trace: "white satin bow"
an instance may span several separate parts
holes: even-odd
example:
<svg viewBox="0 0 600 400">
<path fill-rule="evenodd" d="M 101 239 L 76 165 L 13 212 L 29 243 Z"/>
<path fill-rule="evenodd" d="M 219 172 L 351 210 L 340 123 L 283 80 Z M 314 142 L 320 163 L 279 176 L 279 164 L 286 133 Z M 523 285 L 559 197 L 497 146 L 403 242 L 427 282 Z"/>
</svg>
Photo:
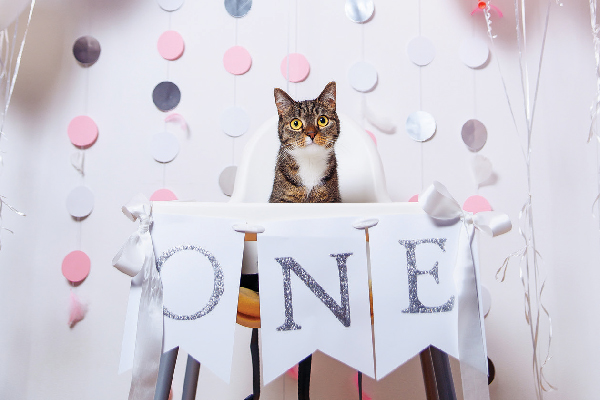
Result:
<svg viewBox="0 0 600 400">
<path fill-rule="evenodd" d="M 143 195 L 137 195 L 126 205 L 122 209 L 123 213 L 133 221 L 140 220 L 138 230 L 134 232 L 113 259 L 113 265 L 122 272 L 132 277 L 142 273 L 142 292 L 140 300 L 132 376 L 129 400 L 144 400 L 153 399 L 154 395 L 162 351 L 163 331 L 163 289 L 159 274 L 156 268 L 152 240 L 150 234 L 150 229 L 152 222 L 152 205 Z"/>
<path fill-rule="evenodd" d="M 510 231 L 512 227 L 511 221 L 506 214 L 492 211 L 480 212 L 476 214 L 463 211 L 458 203 L 450 194 L 444 185 L 438 182 L 434 182 L 419 198 L 419 204 L 428 215 L 437 220 L 447 222 L 459 219 L 463 222 L 465 229 L 459 240 L 459 247 L 455 273 L 455 279 L 457 294 L 459 340 L 458 347 L 464 398 L 468 400 L 478 400 L 489 399 L 489 393 L 487 385 L 488 364 L 481 301 L 478 295 L 480 287 L 477 268 L 472 249 L 475 228 L 492 236 L 496 236 Z"/>
</svg>

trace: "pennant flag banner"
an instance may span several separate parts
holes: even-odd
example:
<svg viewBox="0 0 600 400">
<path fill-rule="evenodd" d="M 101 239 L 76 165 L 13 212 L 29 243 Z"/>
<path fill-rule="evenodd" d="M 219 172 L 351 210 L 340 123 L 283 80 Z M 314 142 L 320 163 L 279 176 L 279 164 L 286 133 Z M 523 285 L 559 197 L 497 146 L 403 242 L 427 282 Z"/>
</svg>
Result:
<svg viewBox="0 0 600 400">
<path fill-rule="evenodd" d="M 476 367 L 485 361 L 482 320 L 477 294 L 478 278 L 477 266 L 471 247 L 475 227 L 483 229 L 484 221 L 460 210 L 442 222 L 437 191 L 427 198 L 430 203 L 334 204 L 246 204 L 155 202 L 149 220 L 153 220 L 151 232 L 152 243 L 131 238 L 118 255 L 117 268 L 132 276 L 139 270 L 129 265 L 149 261 L 143 254 L 153 254 L 154 267 L 161 276 L 151 286 L 139 275 L 133 279 L 122 351 L 121 370 L 133 364 L 134 346 L 136 359 L 146 345 L 135 339 L 138 316 L 157 313 L 155 302 L 143 301 L 161 292 L 164 327 L 163 352 L 179 346 L 225 381 L 229 381 L 244 243 L 243 236 L 244 226 L 258 231 L 258 263 L 260 282 L 261 346 L 264 384 L 268 383 L 316 350 L 320 351 L 372 377 L 382 378 L 431 344 Z M 511 228 L 504 218 L 502 228 L 496 228 L 496 235 Z M 370 282 L 372 286 L 373 320 L 371 315 Z M 435 210 L 428 215 L 421 207 Z"/>
</svg>

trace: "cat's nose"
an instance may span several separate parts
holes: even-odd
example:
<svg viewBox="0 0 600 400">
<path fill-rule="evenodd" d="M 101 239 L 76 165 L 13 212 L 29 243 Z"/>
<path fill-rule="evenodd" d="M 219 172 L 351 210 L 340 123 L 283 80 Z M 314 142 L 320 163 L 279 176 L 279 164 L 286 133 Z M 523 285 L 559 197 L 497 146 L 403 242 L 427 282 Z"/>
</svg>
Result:
<svg viewBox="0 0 600 400">
<path fill-rule="evenodd" d="M 312 126 L 310 126 L 306 129 L 305 133 L 308 137 L 309 136 L 313 141 L 317 133 L 316 127 Z"/>
</svg>

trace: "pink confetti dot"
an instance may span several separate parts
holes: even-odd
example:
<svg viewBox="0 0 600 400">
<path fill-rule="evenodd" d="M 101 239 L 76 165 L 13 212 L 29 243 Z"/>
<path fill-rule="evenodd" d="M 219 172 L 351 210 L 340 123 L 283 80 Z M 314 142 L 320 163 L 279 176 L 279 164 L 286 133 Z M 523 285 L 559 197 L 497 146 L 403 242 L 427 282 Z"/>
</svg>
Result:
<svg viewBox="0 0 600 400">
<path fill-rule="evenodd" d="M 178 199 L 175 194 L 171 191 L 167 189 L 159 189 L 152 194 L 150 198 L 151 201 L 169 201 L 176 200 Z"/>
<path fill-rule="evenodd" d="M 73 145 L 80 147 L 87 147 L 92 145 L 96 140 L 98 136 L 98 128 L 94 121 L 90 117 L 81 115 L 83 116 L 78 116 L 72 119 L 68 126 L 67 131 L 69 138 Z"/>
<path fill-rule="evenodd" d="M 83 252 L 78 250 L 70 253 L 63 259 L 62 266 L 62 273 L 64 277 L 68 280 L 73 283 L 77 283 L 83 281 L 88 275 L 90 271 L 91 262 L 88 256 Z"/>
<path fill-rule="evenodd" d="M 252 62 L 251 57 L 249 53 L 244 47 L 240 46 L 234 46 L 227 50 L 224 55 L 223 60 L 224 66 L 227 71 L 232 74 L 237 75 L 241 75 L 246 73 L 250 69 Z"/>
<path fill-rule="evenodd" d="M 159 53 L 163 58 L 171 61 L 176 60 L 181 57 L 184 51 L 185 45 L 182 36 L 178 32 L 174 31 L 166 31 L 158 38 L 157 46 Z"/>
<path fill-rule="evenodd" d="M 479 212 L 488 211 L 492 211 L 492 208 L 488 201 L 483 197 L 478 195 L 474 195 L 467 198 L 463 205 L 463 211 L 471 212 L 475 214 Z"/>
<path fill-rule="evenodd" d="M 417 195 L 413 195 L 408 201 L 409 202 L 418 202 L 418 196 L 419 198 L 418 193 Z"/>
<path fill-rule="evenodd" d="M 285 78 L 291 82 L 302 82 L 307 78 L 310 71 L 310 66 L 307 60 L 304 55 L 297 53 L 292 53 L 285 57 L 282 62 L 280 68 L 282 74 Z"/>
<path fill-rule="evenodd" d="M 371 138 L 375 144 L 377 144 L 377 140 L 375 134 L 368 130 L 366 130 L 367 133 Z"/>
</svg>

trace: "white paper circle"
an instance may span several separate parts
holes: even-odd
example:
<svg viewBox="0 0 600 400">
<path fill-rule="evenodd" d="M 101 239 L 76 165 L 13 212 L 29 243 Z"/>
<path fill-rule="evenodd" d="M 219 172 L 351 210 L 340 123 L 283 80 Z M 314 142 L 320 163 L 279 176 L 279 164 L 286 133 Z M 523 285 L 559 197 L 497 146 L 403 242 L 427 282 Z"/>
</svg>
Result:
<svg viewBox="0 0 600 400">
<path fill-rule="evenodd" d="M 228 135 L 233 137 L 237 137 L 242 135 L 249 129 L 250 123 L 250 116 L 242 108 L 238 107 L 232 107 L 225 110 L 222 114 L 220 119 L 221 123 L 222 130 Z"/>
<path fill-rule="evenodd" d="M 408 43 L 407 50 L 407 54 L 410 60 L 415 64 L 421 66 L 427 65 L 432 62 L 435 57 L 435 48 L 433 44 L 430 40 L 422 36 L 420 36 L 413 39 Z"/>
<path fill-rule="evenodd" d="M 406 130 L 410 137 L 416 141 L 421 142 L 427 141 L 429 139 L 435 134 L 436 130 L 436 122 L 433 116 L 426 112 L 421 111 L 417 111 L 409 115 L 409 116 L 406 122 Z"/>
<path fill-rule="evenodd" d="M 482 305 L 484 317 L 487 317 L 490 311 L 491 307 L 491 295 L 488 289 L 484 286 L 482 286 Z"/>
<path fill-rule="evenodd" d="M 350 85 L 356 90 L 362 92 L 367 92 L 373 89 L 377 83 L 377 72 L 374 66 L 366 62 L 362 61 L 354 64 L 350 69 L 348 73 L 348 77 Z"/>
<path fill-rule="evenodd" d="M 158 0 L 158 3 L 161 8 L 166 11 L 175 11 L 179 9 L 183 4 L 185 0 Z"/>
<path fill-rule="evenodd" d="M 374 10 L 374 4 L 372 0 L 346 0 L 345 7 L 345 11 L 347 16 L 351 21 L 359 23 L 363 23 L 369 20 L 373 16 Z"/>
<path fill-rule="evenodd" d="M 463 126 L 461 132 L 461 136 L 463 141 L 470 151 L 474 152 L 478 152 L 486 144 L 487 138 L 487 129 L 483 123 L 476 119 L 471 119 L 466 122 Z"/>
<path fill-rule="evenodd" d="M 85 186 L 79 186 L 71 191 L 67 197 L 66 204 L 67 210 L 69 214 L 76 218 L 82 218 L 88 216 L 92 212 L 94 205 L 94 198 L 93 194 L 89 188 Z"/>
<path fill-rule="evenodd" d="M 489 57 L 489 49 L 485 41 L 477 38 L 469 38 L 464 40 L 461 44 L 459 52 L 461 61 L 469 67 L 472 68 L 478 68 L 484 65 L 487 61 Z"/>
<path fill-rule="evenodd" d="M 221 173 L 219 177 L 219 185 L 223 193 L 228 196 L 232 195 L 234 188 L 236 174 L 237 170 L 237 166 L 227 166 Z"/>
<path fill-rule="evenodd" d="M 171 162 L 177 155 L 180 149 L 178 140 L 172 133 L 166 132 L 162 132 L 154 135 L 151 140 L 150 147 L 150 151 L 152 156 L 157 162 L 166 163 Z"/>
</svg>

